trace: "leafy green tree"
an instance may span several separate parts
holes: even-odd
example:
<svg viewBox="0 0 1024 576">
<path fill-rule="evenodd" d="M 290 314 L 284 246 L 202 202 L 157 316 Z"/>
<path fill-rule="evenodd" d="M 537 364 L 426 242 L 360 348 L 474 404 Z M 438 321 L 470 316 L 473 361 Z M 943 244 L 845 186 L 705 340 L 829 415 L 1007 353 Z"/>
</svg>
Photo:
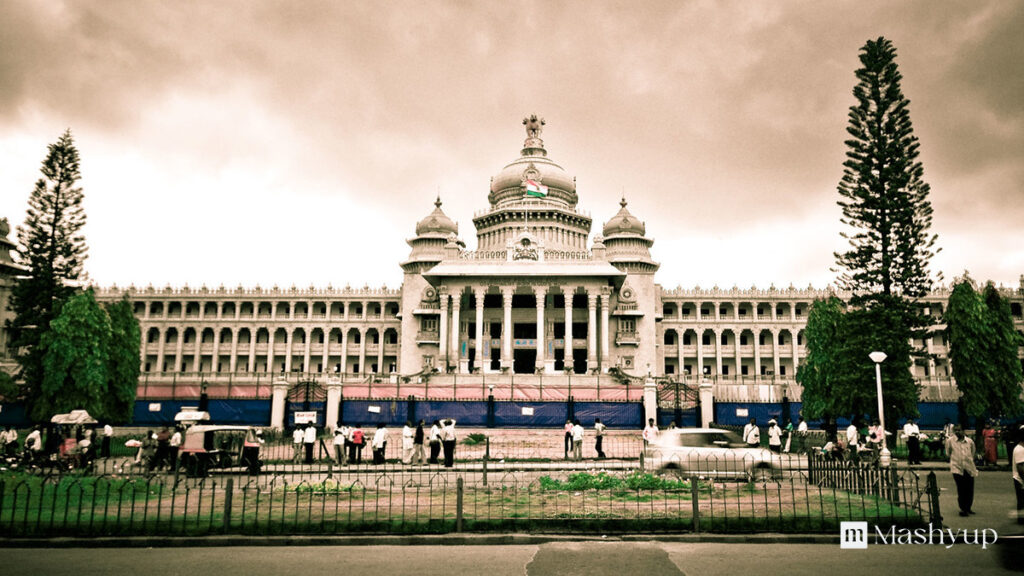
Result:
<svg viewBox="0 0 1024 576">
<path fill-rule="evenodd" d="M 140 371 L 140 350 L 141 334 L 139 324 L 133 312 L 131 302 L 126 298 L 107 306 L 111 330 L 111 335 L 109 344 L 108 385 L 105 410 L 105 420 L 117 423 L 131 422 Z"/>
<path fill-rule="evenodd" d="M 45 355 L 43 359 L 43 378 L 39 393 L 31 408 L 31 416 L 37 420 L 49 419 L 53 414 L 67 412 L 74 409 L 86 409 L 92 416 L 102 418 L 106 413 L 106 397 L 108 393 L 108 371 L 111 330 L 110 320 L 89 290 L 73 296 L 62 308 L 59 316 L 51 323 L 50 330 L 44 333 L 41 342 Z"/>
<path fill-rule="evenodd" d="M 1015 329 L 1008 299 L 1002 296 L 992 282 L 988 282 L 983 292 L 983 298 L 986 310 L 986 319 L 993 337 L 988 350 L 993 371 L 992 378 L 988 388 L 989 400 L 989 411 L 992 415 L 1015 416 L 1021 414 L 1023 407 L 1021 401 L 1022 368 L 1016 352 L 1024 342 Z"/>
<path fill-rule="evenodd" d="M 923 181 L 923 166 L 918 160 L 919 141 L 914 134 L 909 113 L 909 100 L 903 95 L 900 83 L 902 78 L 896 63 L 896 52 L 890 40 L 881 37 L 865 44 L 860 53 L 861 68 L 856 71 L 858 82 L 853 91 L 857 103 L 850 108 L 845 168 L 838 190 L 842 198 L 838 203 L 843 213 L 842 223 L 854 230 L 842 235 L 850 241 L 850 250 L 834 254 L 841 273 L 839 280 L 842 287 L 854 293 L 850 303 L 858 305 L 894 295 L 913 300 L 924 296 L 932 289 L 928 266 L 937 237 L 929 232 L 932 219 L 932 207 L 928 199 L 929 185 Z"/>
<path fill-rule="evenodd" d="M 837 416 L 847 413 L 848 409 L 840 404 L 841 400 L 833 391 L 838 377 L 839 359 L 837 355 L 840 349 L 844 332 L 845 304 L 837 297 L 833 296 L 827 299 L 815 300 L 810 307 L 805 332 L 807 355 L 804 361 L 797 369 L 796 379 L 803 387 L 803 395 L 802 410 L 805 417 L 810 419 L 823 418 L 828 421 Z"/>
<path fill-rule="evenodd" d="M 10 303 L 15 318 L 8 323 L 11 348 L 16 352 L 22 378 L 26 387 L 24 391 L 30 407 L 41 392 L 44 377 L 43 360 L 47 352 L 42 345 L 42 337 L 59 313 L 63 304 L 75 293 L 77 282 L 83 278 L 83 265 L 87 250 L 81 230 L 87 220 L 82 206 L 83 194 L 77 183 L 80 178 L 79 156 L 70 131 L 66 131 L 55 143 L 48 146 L 48 154 L 41 167 L 42 178 L 38 180 L 31 195 L 24 225 L 18 229 L 18 255 L 20 263 L 26 266 L 28 272 L 13 286 Z"/>
<path fill-rule="evenodd" d="M 984 414 L 988 408 L 988 384 L 993 376 L 988 349 L 993 340 L 992 328 L 987 318 L 987 310 L 980 294 L 976 291 L 973 281 L 966 274 L 954 286 L 948 302 L 945 314 L 946 328 L 945 332 L 949 345 L 949 357 L 952 373 L 961 394 L 960 403 L 967 415 L 978 417 Z"/>
</svg>

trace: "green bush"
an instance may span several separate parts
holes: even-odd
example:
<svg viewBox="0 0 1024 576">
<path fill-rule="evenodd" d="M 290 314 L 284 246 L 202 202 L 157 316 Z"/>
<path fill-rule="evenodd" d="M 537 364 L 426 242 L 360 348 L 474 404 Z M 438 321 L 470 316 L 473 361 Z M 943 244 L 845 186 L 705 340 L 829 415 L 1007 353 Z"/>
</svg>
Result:
<svg viewBox="0 0 1024 576">
<path fill-rule="evenodd" d="M 487 438 L 486 434 L 482 433 L 472 433 L 463 439 L 462 443 L 465 445 L 470 446 L 481 444 L 485 442 Z"/>
</svg>

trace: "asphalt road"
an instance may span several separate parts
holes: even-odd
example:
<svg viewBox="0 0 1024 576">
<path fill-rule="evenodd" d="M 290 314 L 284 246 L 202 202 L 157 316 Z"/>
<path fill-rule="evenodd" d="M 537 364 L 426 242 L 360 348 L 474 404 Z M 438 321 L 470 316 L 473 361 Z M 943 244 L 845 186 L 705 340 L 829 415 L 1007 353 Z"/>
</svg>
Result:
<svg viewBox="0 0 1024 576">
<path fill-rule="evenodd" d="M 1003 542 L 984 550 L 979 546 L 956 545 L 948 549 L 938 546 L 894 546 L 870 545 L 867 550 L 840 550 L 837 544 L 700 544 L 661 542 L 559 542 L 536 545 L 425 546 L 235 547 L 132 549 L 0 549 L 4 576 L 33 575 L 74 576 L 143 574 L 147 576 L 213 574 L 220 576 L 274 574 L 369 576 L 434 576 L 471 575 L 564 576 L 683 575 L 808 574 L 836 576 L 891 573 L 902 568 L 917 574 L 1008 574 L 1014 569 L 1024 572 L 1024 555 L 1021 548 L 1012 549 Z"/>
</svg>

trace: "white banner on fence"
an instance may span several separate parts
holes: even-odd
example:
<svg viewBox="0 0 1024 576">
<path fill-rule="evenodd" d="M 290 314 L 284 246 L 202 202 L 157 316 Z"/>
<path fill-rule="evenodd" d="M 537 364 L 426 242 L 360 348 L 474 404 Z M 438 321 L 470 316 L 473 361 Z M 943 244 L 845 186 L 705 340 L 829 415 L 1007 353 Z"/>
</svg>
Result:
<svg viewBox="0 0 1024 576">
<path fill-rule="evenodd" d="M 736 410 L 736 417 L 739 418 L 746 418 L 749 416 L 749 412 L 748 408 L 743 408 L 737 407 Z"/>
<path fill-rule="evenodd" d="M 380 406 L 374 406 L 370 405 L 372 406 L 368 406 L 368 412 L 377 414 L 381 413 L 381 409 Z"/>
<path fill-rule="evenodd" d="M 302 424 L 311 423 L 316 424 L 317 420 L 317 411 L 296 411 L 294 414 L 294 420 L 295 424 Z"/>
<path fill-rule="evenodd" d="M 534 414 L 534 408 L 532 407 L 523 407 L 522 410 L 522 415 L 525 416 L 533 416 Z"/>
<path fill-rule="evenodd" d="M 150 412 L 160 412 L 161 410 L 161 403 L 149 403 L 149 404 L 148 408 Z"/>
</svg>

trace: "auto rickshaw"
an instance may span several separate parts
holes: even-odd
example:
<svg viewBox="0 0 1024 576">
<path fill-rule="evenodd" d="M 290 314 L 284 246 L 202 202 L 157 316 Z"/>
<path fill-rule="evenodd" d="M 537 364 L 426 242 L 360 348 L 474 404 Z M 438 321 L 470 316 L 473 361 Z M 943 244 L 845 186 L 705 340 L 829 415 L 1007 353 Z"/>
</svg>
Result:
<svg viewBox="0 0 1024 576">
<path fill-rule="evenodd" d="M 96 425 L 97 421 L 89 415 L 86 410 L 74 410 L 65 414 L 56 414 L 51 419 L 51 423 L 54 427 L 51 433 L 55 433 L 62 429 L 70 433 L 58 446 L 57 453 L 53 456 L 60 467 L 67 470 L 78 469 L 88 469 L 95 455 L 95 448 L 92 444 L 92 427 Z M 79 427 L 87 429 L 83 439 L 79 441 L 73 432 Z"/>
<path fill-rule="evenodd" d="M 245 466 L 251 475 L 258 473 L 262 465 L 259 456 L 260 443 L 255 428 L 247 426 L 198 424 L 185 429 L 182 445 L 179 450 L 179 461 L 188 476 L 205 476 L 213 469 L 222 469 Z"/>
</svg>

